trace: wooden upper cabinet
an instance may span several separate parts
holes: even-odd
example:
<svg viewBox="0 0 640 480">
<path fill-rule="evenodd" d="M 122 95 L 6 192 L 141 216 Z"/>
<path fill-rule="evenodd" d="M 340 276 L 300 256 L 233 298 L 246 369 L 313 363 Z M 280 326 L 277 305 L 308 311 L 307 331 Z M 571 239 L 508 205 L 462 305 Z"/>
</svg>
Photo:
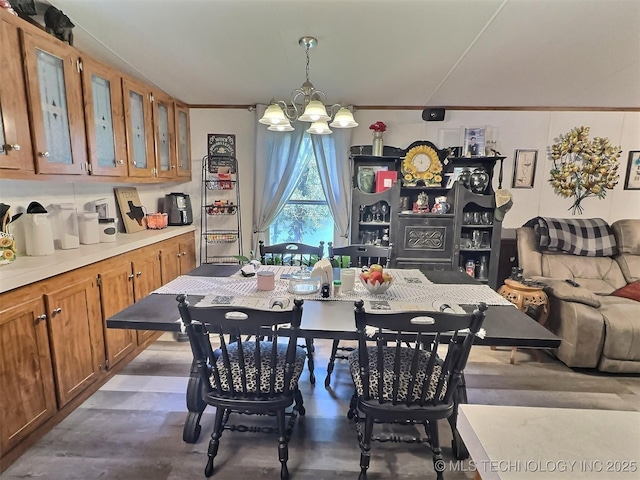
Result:
<svg viewBox="0 0 640 480">
<path fill-rule="evenodd" d="M 86 133 L 90 171 L 91 175 L 98 175 L 126 177 L 128 173 L 128 168 L 122 93 L 122 81 L 120 73 L 88 57 L 82 57 L 82 79 Z"/>
<path fill-rule="evenodd" d="M 155 165 L 154 135 L 152 115 L 151 94 L 150 90 L 146 85 L 127 78 L 123 78 L 123 95 L 127 145 L 127 155 L 129 163 L 129 177 L 153 177 Z"/>
<path fill-rule="evenodd" d="M 161 92 L 155 90 L 152 94 L 153 117 L 156 160 L 157 176 L 163 178 L 175 178 L 177 174 L 176 145 L 175 130 L 175 120 L 174 99 Z"/>
<path fill-rule="evenodd" d="M 0 452 L 5 453 L 30 434 L 54 414 L 56 407 L 53 376 L 44 305 L 41 297 L 19 303 L 19 295 L 9 304 L 5 302 L 0 310 L 0 393 L 0 409 L 2 417 L 0 424 Z"/>
<path fill-rule="evenodd" d="M 16 26 L 5 21 L 4 17 L 0 17 L 0 81 L 0 168 L 33 172 L 34 167 L 32 147 L 30 135 L 27 100 L 24 77 L 21 64 L 19 32 Z"/>
<path fill-rule="evenodd" d="M 176 148 L 177 156 L 177 177 L 191 177 L 192 173 L 191 164 L 190 139 L 190 129 L 189 110 L 186 105 L 176 102 L 175 107 Z"/>
<path fill-rule="evenodd" d="M 31 33 L 22 30 L 24 62 L 34 154 L 36 162 L 36 172 L 48 174 L 83 174 L 86 167 L 86 147 L 81 83 L 79 69 L 79 58 L 74 48 L 54 38 Z"/>
</svg>

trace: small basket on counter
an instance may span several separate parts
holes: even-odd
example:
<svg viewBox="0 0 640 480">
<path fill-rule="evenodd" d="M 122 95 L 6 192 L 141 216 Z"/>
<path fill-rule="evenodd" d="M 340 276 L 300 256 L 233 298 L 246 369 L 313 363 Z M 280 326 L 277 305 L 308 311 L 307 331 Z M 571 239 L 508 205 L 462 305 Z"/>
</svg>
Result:
<svg viewBox="0 0 640 480">
<path fill-rule="evenodd" d="M 154 213 L 152 214 L 147 214 L 146 218 L 147 224 L 148 229 L 165 229 L 168 225 L 168 213 Z"/>
</svg>

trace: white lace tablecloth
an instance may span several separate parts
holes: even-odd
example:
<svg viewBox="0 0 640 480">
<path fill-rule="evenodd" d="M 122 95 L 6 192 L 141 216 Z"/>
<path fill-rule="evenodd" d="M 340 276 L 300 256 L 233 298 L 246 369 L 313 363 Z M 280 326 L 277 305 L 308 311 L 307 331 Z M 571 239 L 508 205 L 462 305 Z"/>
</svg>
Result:
<svg viewBox="0 0 640 480">
<path fill-rule="evenodd" d="M 353 292 L 343 292 L 338 297 L 322 298 L 320 292 L 300 297 L 306 300 L 339 301 L 371 300 L 400 302 L 414 304 L 425 304 L 430 306 L 444 303 L 466 305 L 473 305 L 483 302 L 489 305 L 514 305 L 486 285 L 452 284 L 434 284 L 418 270 L 400 270 L 388 269 L 394 277 L 394 283 L 384 294 L 376 295 L 369 293 L 357 279 Z M 277 274 L 274 291 L 258 291 L 256 277 L 243 277 L 235 274 L 229 277 L 213 277 L 181 276 L 152 292 L 161 294 L 216 295 L 227 297 L 237 296 L 267 299 L 274 297 L 294 297 L 287 291 L 288 279 L 279 277 L 288 273 L 287 268 L 297 269 L 297 267 L 261 267 L 265 269 L 272 269 Z"/>
</svg>

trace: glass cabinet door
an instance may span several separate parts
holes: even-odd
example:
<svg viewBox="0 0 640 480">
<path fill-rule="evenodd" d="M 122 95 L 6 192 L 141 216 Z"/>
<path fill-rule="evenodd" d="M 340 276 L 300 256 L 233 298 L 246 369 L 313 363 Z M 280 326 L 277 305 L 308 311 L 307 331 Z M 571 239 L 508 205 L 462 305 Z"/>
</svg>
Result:
<svg viewBox="0 0 640 480">
<path fill-rule="evenodd" d="M 82 74 L 85 99 L 85 118 L 87 129 L 87 142 L 92 175 L 127 176 L 125 129 L 123 113 L 121 78 L 117 72 L 88 58 L 83 58 L 83 70 Z"/>
<path fill-rule="evenodd" d="M 191 177 L 190 147 L 190 138 L 189 134 L 190 130 L 189 121 L 189 112 L 187 107 L 180 104 L 176 104 L 176 111 L 177 163 L 178 170 L 177 175 L 180 176 Z"/>
<path fill-rule="evenodd" d="M 171 178 L 176 177 L 175 125 L 174 105 L 172 98 L 160 92 L 155 92 L 153 96 L 154 128 L 156 151 L 156 157 L 158 164 L 158 177 Z"/>
<path fill-rule="evenodd" d="M 30 111 L 38 173 L 80 174 L 86 163 L 86 150 L 81 89 L 78 60 L 72 48 L 54 43 L 24 32 L 26 68 L 28 91 L 32 107 Z"/>
<path fill-rule="evenodd" d="M 152 177 L 155 166 L 154 157 L 152 114 L 150 99 L 150 92 L 142 85 L 128 79 L 123 79 L 123 87 L 124 107 L 129 167 L 129 176 Z"/>
</svg>

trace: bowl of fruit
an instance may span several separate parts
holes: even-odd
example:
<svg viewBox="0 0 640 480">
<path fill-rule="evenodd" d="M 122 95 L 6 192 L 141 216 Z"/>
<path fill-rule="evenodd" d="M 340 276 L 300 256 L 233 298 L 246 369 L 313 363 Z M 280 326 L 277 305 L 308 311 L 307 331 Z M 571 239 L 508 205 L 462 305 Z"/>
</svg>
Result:
<svg viewBox="0 0 640 480">
<path fill-rule="evenodd" d="M 378 264 L 372 264 L 365 270 L 360 273 L 359 277 L 362 284 L 368 291 L 369 293 L 376 294 L 383 294 L 389 289 L 393 281 L 393 277 L 387 272 L 385 272 L 383 267 Z"/>
</svg>

